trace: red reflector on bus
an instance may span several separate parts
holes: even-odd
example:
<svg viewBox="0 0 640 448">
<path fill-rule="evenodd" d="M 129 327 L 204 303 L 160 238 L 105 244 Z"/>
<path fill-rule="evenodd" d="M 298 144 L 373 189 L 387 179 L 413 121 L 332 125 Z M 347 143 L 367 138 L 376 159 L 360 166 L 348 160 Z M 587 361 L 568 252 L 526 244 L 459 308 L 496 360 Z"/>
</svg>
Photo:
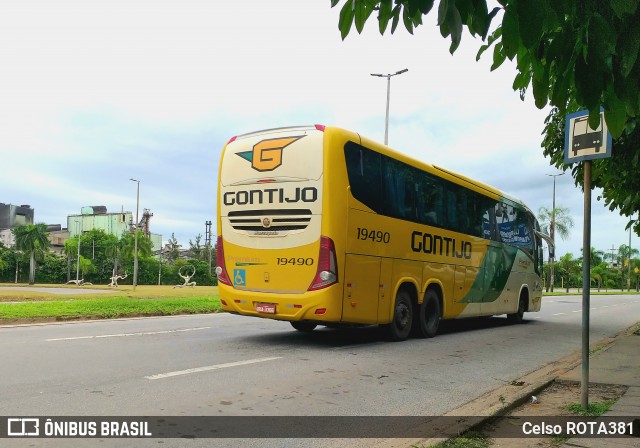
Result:
<svg viewBox="0 0 640 448">
<path fill-rule="evenodd" d="M 320 131 L 323 132 L 325 131 L 325 125 L 315 124 L 315 128 Z"/>
<path fill-rule="evenodd" d="M 316 309 L 314 314 L 319 315 L 324 315 L 326 313 L 326 309 L 324 308 L 320 309 Z"/>
<path fill-rule="evenodd" d="M 227 285 L 231 285 L 227 272 L 224 254 L 224 250 L 222 237 L 218 235 L 216 244 L 217 264 L 216 271 L 218 278 L 218 282 Z"/>
<path fill-rule="evenodd" d="M 298 304 L 294 304 L 293 307 L 296 308 L 302 308 L 302 305 Z"/>
<path fill-rule="evenodd" d="M 237 136 L 233 136 L 232 139 L 231 137 L 227 143 L 228 144 L 232 143 L 233 142 L 237 139 Z"/>
<path fill-rule="evenodd" d="M 227 306 L 227 305 L 226 301 L 221 299 L 221 301 L 222 305 Z"/>
</svg>

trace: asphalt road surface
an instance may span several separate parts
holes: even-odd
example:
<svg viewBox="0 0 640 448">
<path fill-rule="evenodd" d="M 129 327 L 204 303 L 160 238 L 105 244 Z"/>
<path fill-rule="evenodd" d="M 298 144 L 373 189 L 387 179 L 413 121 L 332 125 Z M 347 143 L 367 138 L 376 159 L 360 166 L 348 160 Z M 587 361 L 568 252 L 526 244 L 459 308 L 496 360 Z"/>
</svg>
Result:
<svg viewBox="0 0 640 448">
<path fill-rule="evenodd" d="M 282 424 L 286 424 L 286 416 L 375 416 L 440 415 L 548 363 L 580 350 L 581 338 L 581 297 L 577 296 L 545 297 L 541 313 L 527 313 L 523 325 L 508 325 L 505 316 L 443 323 L 435 339 L 412 339 L 399 343 L 386 342 L 376 327 L 353 330 L 319 329 L 307 335 L 293 330 L 288 323 L 223 314 L 87 322 L 0 328 L 0 416 L 284 416 Z M 99 440 L 57 439 L 54 446 L 147 446 L 151 447 L 208 446 L 270 447 L 275 446 L 371 446 L 371 440 L 351 440 L 235 439 L 153 439 L 143 440 L 117 439 Z M 640 320 L 640 296 L 591 296 L 591 342 L 614 335 Z M 0 446 L 51 446 L 51 439 L 3 439 Z M 248 436 L 252 427 L 247 420 Z"/>
</svg>

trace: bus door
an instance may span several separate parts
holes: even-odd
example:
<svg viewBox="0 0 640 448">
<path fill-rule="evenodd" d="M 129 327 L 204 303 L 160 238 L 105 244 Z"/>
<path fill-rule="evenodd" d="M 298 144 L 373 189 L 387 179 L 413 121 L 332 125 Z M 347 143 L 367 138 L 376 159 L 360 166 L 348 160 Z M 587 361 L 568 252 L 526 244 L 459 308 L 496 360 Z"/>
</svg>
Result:
<svg viewBox="0 0 640 448">
<path fill-rule="evenodd" d="M 379 299 L 381 292 L 380 281 L 381 257 L 347 254 L 346 258 L 342 317 L 343 322 L 370 324 L 378 323 L 378 315 Z M 385 285 L 387 290 L 385 294 L 385 301 L 389 298 L 388 285 Z M 390 267 L 389 269 L 389 282 L 390 280 Z"/>
</svg>

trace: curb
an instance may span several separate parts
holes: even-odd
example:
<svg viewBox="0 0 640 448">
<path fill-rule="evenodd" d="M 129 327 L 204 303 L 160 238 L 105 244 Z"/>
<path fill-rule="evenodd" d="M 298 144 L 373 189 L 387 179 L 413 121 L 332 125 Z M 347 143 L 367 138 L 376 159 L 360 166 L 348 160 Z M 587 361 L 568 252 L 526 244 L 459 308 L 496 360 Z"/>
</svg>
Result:
<svg viewBox="0 0 640 448">
<path fill-rule="evenodd" d="M 509 384 L 490 391 L 475 399 L 443 415 L 460 417 L 455 424 L 447 428 L 460 434 L 479 428 L 510 412 L 528 401 L 532 395 L 537 394 L 555 382 L 565 373 L 581 365 L 582 357 L 580 350 L 550 363 L 513 381 Z M 377 446 L 392 447 L 427 447 L 441 443 L 449 438 L 430 438 L 428 439 L 402 439 L 394 441 L 390 439 Z M 620 338 L 628 336 L 638 330 L 639 324 L 637 323 L 619 332 L 613 338 L 605 338 L 590 345 L 591 356 L 609 348 Z"/>
</svg>

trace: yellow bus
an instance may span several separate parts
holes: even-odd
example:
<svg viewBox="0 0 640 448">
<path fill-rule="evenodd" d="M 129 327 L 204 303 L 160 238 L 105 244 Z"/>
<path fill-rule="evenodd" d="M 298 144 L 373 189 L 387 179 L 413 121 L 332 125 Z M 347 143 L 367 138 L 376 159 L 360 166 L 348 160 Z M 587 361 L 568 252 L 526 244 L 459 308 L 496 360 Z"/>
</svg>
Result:
<svg viewBox="0 0 640 448">
<path fill-rule="evenodd" d="M 219 169 L 217 205 L 217 271 L 222 310 L 243 315 L 288 321 L 298 331 L 311 331 L 318 325 L 384 325 L 391 340 L 404 340 L 411 334 L 422 338 L 435 336 L 440 320 L 505 314 L 514 322 L 522 321 L 524 312 L 540 311 L 542 290 L 542 246 L 536 217 L 521 201 L 485 184 L 417 160 L 353 132 L 334 127 L 316 125 L 265 130 L 233 137 L 223 148 Z"/>
</svg>

